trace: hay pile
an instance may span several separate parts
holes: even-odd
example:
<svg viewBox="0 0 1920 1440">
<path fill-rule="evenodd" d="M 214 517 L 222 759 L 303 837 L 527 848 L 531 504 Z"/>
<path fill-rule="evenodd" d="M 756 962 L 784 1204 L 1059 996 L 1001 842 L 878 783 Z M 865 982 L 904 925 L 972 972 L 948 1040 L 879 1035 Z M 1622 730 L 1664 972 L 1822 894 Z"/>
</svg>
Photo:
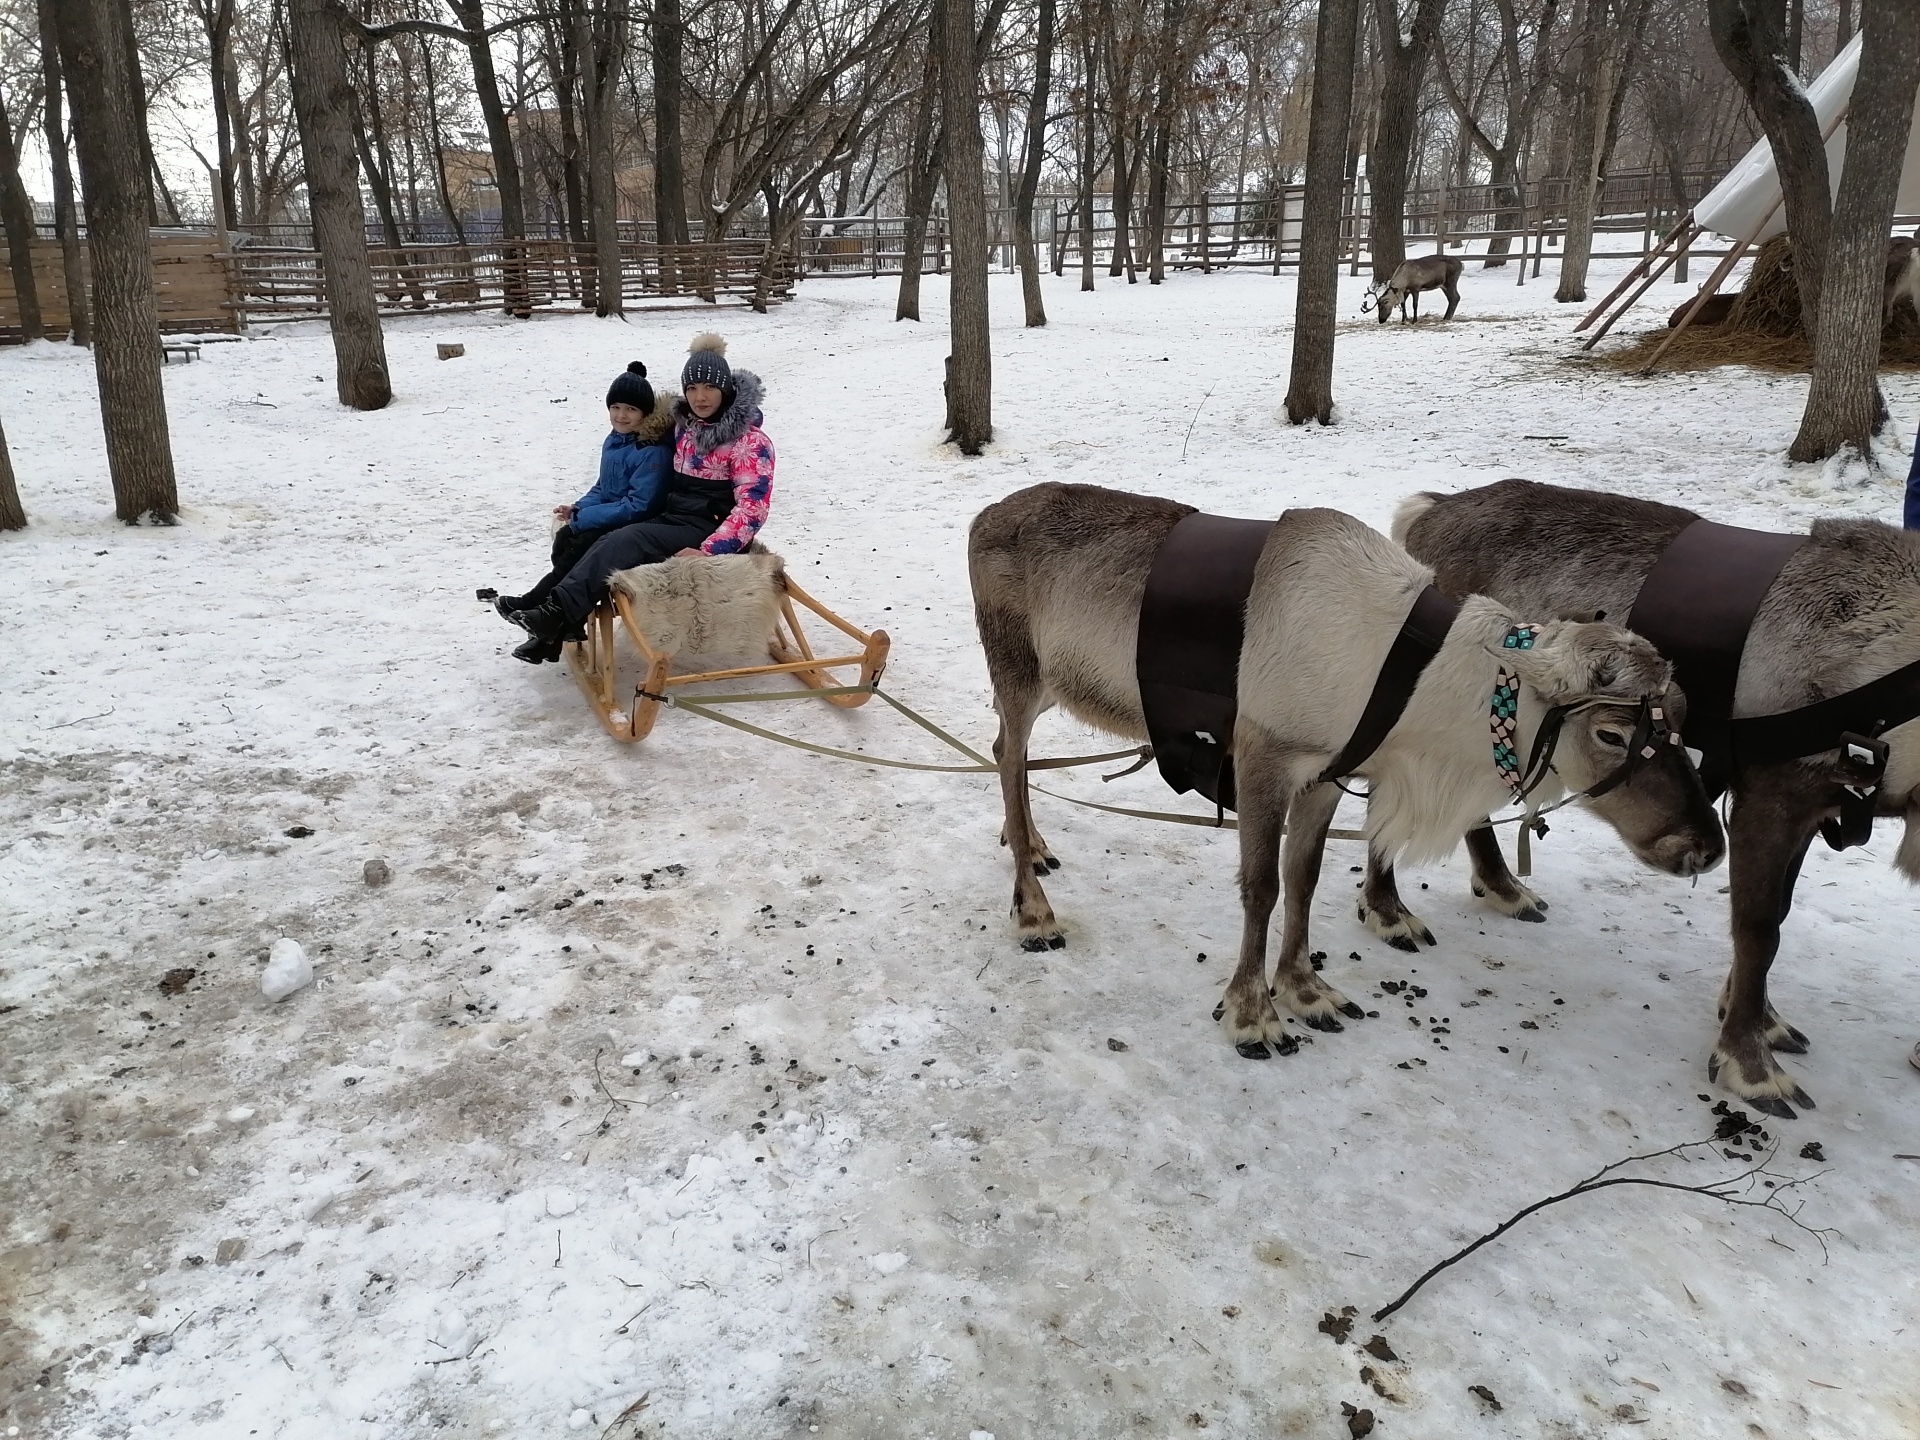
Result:
<svg viewBox="0 0 1920 1440">
<path fill-rule="evenodd" d="M 1800 330 L 1798 287 L 1793 273 L 1791 243 L 1785 235 L 1768 240 L 1757 252 L 1747 280 L 1724 323 L 1710 326 L 1696 323 L 1678 336 L 1661 360 L 1661 370 L 1694 370 L 1738 363 L 1765 370 L 1806 373 L 1811 369 L 1811 350 Z M 1906 303 L 1898 304 L 1881 337 L 1881 368 L 1900 370 L 1920 369 L 1920 319 Z M 1643 368 L 1670 332 L 1664 327 L 1638 336 L 1631 345 L 1595 355 L 1594 360 L 1607 368 L 1631 372 Z"/>
</svg>

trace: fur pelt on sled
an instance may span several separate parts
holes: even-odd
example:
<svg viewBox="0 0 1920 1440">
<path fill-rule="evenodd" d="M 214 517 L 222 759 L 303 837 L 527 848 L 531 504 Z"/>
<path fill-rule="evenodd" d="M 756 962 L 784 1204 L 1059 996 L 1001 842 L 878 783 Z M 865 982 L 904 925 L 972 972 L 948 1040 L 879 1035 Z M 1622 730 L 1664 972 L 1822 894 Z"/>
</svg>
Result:
<svg viewBox="0 0 1920 1440">
<path fill-rule="evenodd" d="M 745 554 L 677 557 L 620 571 L 608 577 L 609 590 L 631 598 L 635 617 L 650 646 L 662 654 L 761 656 L 767 655 L 785 591 L 783 558 L 757 546 Z"/>
</svg>

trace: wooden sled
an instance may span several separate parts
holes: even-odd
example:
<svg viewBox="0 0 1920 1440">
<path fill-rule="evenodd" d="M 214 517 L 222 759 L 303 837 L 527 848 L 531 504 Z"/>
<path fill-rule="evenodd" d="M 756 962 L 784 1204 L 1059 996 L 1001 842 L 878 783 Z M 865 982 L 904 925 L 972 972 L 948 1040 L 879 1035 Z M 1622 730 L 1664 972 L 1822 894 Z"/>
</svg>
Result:
<svg viewBox="0 0 1920 1440">
<path fill-rule="evenodd" d="M 569 668 L 604 728 L 617 740 L 630 743 L 644 738 L 652 729 L 660 709 L 675 687 L 755 676 L 790 675 L 809 688 L 853 691 L 821 696 L 829 703 L 846 709 L 864 705 L 883 672 L 891 643 L 884 629 L 865 633 L 818 602 L 782 572 L 778 615 L 769 645 L 769 663 L 690 673 L 673 673 L 673 656 L 654 649 L 631 597 L 616 590 L 585 621 L 585 641 L 566 643 L 564 653 Z M 857 654 L 817 655 L 802 627 L 796 606 L 810 612 L 863 647 Z M 630 705 L 619 682 L 616 642 L 623 629 L 639 653 L 642 678 L 632 691 Z M 856 676 L 839 676 L 832 672 L 857 666 Z"/>
</svg>

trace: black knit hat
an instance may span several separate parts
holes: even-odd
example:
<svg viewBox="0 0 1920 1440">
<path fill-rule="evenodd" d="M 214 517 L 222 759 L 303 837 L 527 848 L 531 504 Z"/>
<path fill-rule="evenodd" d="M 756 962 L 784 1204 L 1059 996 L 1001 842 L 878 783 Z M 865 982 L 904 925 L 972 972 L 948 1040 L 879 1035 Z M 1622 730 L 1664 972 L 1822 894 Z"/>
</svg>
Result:
<svg viewBox="0 0 1920 1440">
<path fill-rule="evenodd" d="M 612 381 L 606 395 L 606 405 L 625 404 L 640 410 L 644 414 L 651 414 L 656 402 L 654 391 L 646 379 L 647 371 L 642 362 L 634 361 Z"/>
<path fill-rule="evenodd" d="M 682 391 L 695 384 L 711 385 L 730 395 L 734 388 L 731 368 L 725 358 L 726 341 L 715 333 L 697 335 L 689 347 L 690 353 L 681 373 Z"/>
</svg>

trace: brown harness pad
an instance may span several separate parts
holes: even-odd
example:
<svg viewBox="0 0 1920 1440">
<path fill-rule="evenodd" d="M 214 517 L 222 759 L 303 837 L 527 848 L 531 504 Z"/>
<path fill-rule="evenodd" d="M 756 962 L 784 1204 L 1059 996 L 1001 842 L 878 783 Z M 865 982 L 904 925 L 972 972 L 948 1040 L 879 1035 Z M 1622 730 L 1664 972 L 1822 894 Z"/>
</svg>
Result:
<svg viewBox="0 0 1920 1440">
<path fill-rule="evenodd" d="M 1808 537 L 1743 529 L 1701 519 L 1688 526 L 1668 545 L 1643 583 L 1627 623 L 1629 628 L 1651 641 L 1674 666 L 1675 676 L 1688 701 L 1685 737 L 1704 754 L 1700 769 L 1709 794 L 1716 796 L 1726 789 L 1732 770 L 1732 710 L 1742 654 L 1753 618 L 1776 577 Z"/>
<path fill-rule="evenodd" d="M 1160 774 L 1176 793 L 1195 790 L 1225 810 L 1236 806 L 1230 752 L 1237 711 L 1237 677 L 1245 630 L 1246 606 L 1258 561 L 1277 521 L 1224 518 L 1197 512 L 1181 519 L 1163 540 L 1151 567 L 1139 619 L 1135 667 L 1148 730 Z"/>
</svg>

